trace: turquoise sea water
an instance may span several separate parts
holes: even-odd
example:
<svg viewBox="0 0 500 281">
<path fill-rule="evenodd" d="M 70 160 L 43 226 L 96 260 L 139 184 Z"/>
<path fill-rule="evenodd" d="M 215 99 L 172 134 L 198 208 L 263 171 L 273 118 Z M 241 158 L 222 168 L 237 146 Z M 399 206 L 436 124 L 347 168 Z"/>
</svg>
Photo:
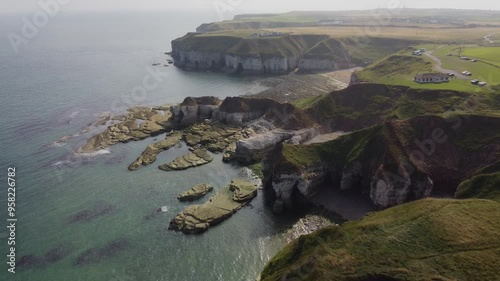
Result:
<svg viewBox="0 0 500 281">
<path fill-rule="evenodd" d="M 52 281 L 83 280 L 102 281 L 163 280 L 254 280 L 264 265 L 282 246 L 282 240 L 275 235 L 290 224 L 281 218 L 277 218 L 265 207 L 262 192 L 252 203 L 225 222 L 202 235 L 190 236 L 167 230 L 168 222 L 187 205 L 176 200 L 177 193 L 199 183 L 209 183 L 219 189 L 235 177 L 249 177 L 247 170 L 222 163 L 220 154 L 213 163 L 195 169 L 178 172 L 163 172 L 156 167 L 188 151 L 184 145 L 161 154 L 155 164 L 130 173 L 126 168 L 154 139 L 113 146 L 108 153 L 91 157 L 76 156 L 73 151 L 95 132 L 79 135 L 79 131 L 103 112 L 115 112 L 137 104 L 149 105 L 180 102 L 187 96 L 233 96 L 262 90 L 257 78 L 245 78 L 209 73 L 186 73 L 171 66 L 160 69 L 168 75 L 158 86 L 137 98 L 129 98 L 133 88 L 141 84 L 152 63 L 163 62 L 168 58 L 163 53 L 170 50 L 170 41 L 191 31 L 202 22 L 217 20 L 216 14 L 149 13 L 80 15 L 63 13 L 52 19 L 28 44 L 21 46 L 19 55 L 14 54 L 5 35 L 10 31 L 19 32 L 22 26 L 21 15 L 1 16 L 0 21 L 0 143 L 0 227 L 0 280 L 43 280 Z M 16 258 L 31 254 L 39 260 L 35 267 L 16 268 L 16 274 L 7 273 L 7 233 L 5 228 L 7 212 L 7 167 L 16 167 L 16 217 Z M 88 264 L 77 264 L 78 257 L 91 248 L 98 248 Z M 71 217 L 82 211 L 96 215 L 85 221 L 71 223 Z M 67 254 L 59 260 L 53 261 L 45 255 L 54 248 Z M 51 145 L 61 136 L 78 134 L 63 146 Z M 162 205 L 170 208 L 167 213 L 150 215 Z"/>
</svg>

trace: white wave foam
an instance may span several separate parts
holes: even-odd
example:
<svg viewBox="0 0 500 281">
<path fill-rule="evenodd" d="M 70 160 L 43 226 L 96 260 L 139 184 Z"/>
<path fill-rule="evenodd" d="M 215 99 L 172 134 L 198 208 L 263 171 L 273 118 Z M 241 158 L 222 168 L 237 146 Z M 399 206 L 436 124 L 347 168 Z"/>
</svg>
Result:
<svg viewBox="0 0 500 281">
<path fill-rule="evenodd" d="M 78 155 L 88 157 L 93 157 L 101 155 L 110 154 L 112 154 L 111 153 L 110 149 L 106 148 L 95 152 L 89 153 L 78 153 Z"/>
<path fill-rule="evenodd" d="M 80 112 L 81 111 L 74 111 L 76 112 L 72 112 L 69 117 L 71 119 L 72 119 L 77 116 Z"/>
<path fill-rule="evenodd" d="M 49 147 L 54 148 L 56 148 L 64 146 L 67 143 L 63 142 L 56 141 L 56 142 L 51 143 L 49 146 Z"/>
<path fill-rule="evenodd" d="M 52 164 L 51 166 L 56 166 L 54 167 L 61 166 L 67 163 L 69 161 L 65 161 L 59 160 L 61 161 L 58 161 Z"/>
</svg>

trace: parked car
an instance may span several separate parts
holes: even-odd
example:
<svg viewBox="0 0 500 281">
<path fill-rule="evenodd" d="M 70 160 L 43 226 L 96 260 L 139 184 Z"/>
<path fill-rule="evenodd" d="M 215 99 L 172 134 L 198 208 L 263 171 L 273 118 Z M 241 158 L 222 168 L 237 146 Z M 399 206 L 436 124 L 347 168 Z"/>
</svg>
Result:
<svg viewBox="0 0 500 281">
<path fill-rule="evenodd" d="M 451 77 L 455 76 L 455 74 L 453 73 L 448 73 L 447 75 Z"/>
<path fill-rule="evenodd" d="M 487 85 L 487 83 L 485 82 L 479 82 L 478 85 L 482 87 Z"/>
<path fill-rule="evenodd" d="M 478 85 L 479 81 L 475 79 L 473 79 L 472 81 L 471 79 L 471 84 L 476 85 Z"/>
<path fill-rule="evenodd" d="M 477 60 L 476 59 L 472 59 L 471 62 L 477 62 Z"/>
</svg>

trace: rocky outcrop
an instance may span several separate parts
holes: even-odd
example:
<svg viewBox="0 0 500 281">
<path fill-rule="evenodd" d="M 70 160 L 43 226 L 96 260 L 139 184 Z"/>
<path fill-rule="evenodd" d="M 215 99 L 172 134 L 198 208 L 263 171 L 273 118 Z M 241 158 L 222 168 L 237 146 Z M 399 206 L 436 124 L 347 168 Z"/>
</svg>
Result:
<svg viewBox="0 0 500 281">
<path fill-rule="evenodd" d="M 223 152 L 227 147 L 241 139 L 249 137 L 252 133 L 251 130 L 238 128 L 233 128 L 217 123 L 206 122 L 204 123 L 199 123 L 184 130 L 183 139 L 190 147 L 199 147 L 204 148 L 214 153 Z"/>
<path fill-rule="evenodd" d="M 179 105 L 172 107 L 173 121 L 181 127 L 186 127 L 194 124 L 198 122 L 202 122 L 208 119 L 212 118 L 213 111 L 218 108 L 222 101 L 215 97 L 202 97 L 198 98 L 188 97 Z"/>
<path fill-rule="evenodd" d="M 168 135 L 165 140 L 149 145 L 144 151 L 128 168 L 131 171 L 137 170 L 144 165 L 144 166 L 149 165 L 155 162 L 158 154 L 173 147 L 178 144 L 179 144 L 182 138 L 182 134 L 179 132 L 175 132 Z"/>
<path fill-rule="evenodd" d="M 324 183 L 328 181 L 332 173 L 331 168 L 320 163 L 310 166 L 299 172 L 289 173 L 275 173 L 270 179 L 270 175 L 266 172 L 269 169 L 267 161 L 265 161 L 264 168 L 264 182 L 266 183 L 272 180 L 272 189 L 277 196 L 273 205 L 273 211 L 276 213 L 281 213 L 286 209 L 291 209 L 295 207 L 299 209 L 307 205 L 307 202 L 301 202 L 302 200 L 307 201 L 307 198 L 310 198 L 317 194 L 319 187 Z M 301 196 L 297 197 L 297 192 L 298 191 Z"/>
<path fill-rule="evenodd" d="M 179 170 L 185 170 L 190 168 L 199 166 L 207 164 L 213 161 L 213 157 L 209 154 L 208 154 L 206 150 L 201 149 L 197 149 L 197 150 L 177 158 L 173 161 L 169 163 L 159 166 L 159 169 L 166 171 Z"/>
<path fill-rule="evenodd" d="M 200 184 L 193 187 L 187 191 L 180 193 L 176 198 L 180 201 L 194 201 L 201 198 L 213 190 L 213 187 L 209 185 L 205 184 Z"/>
<path fill-rule="evenodd" d="M 266 113 L 275 108 L 278 112 L 284 105 L 270 99 L 258 99 L 239 97 L 228 97 L 223 102 L 218 109 L 214 113 L 214 119 L 225 124 L 232 126 L 243 126 L 262 117 Z"/>
<path fill-rule="evenodd" d="M 170 222 L 169 229 L 181 231 L 187 234 L 195 234 L 204 232 L 210 228 L 230 217 L 256 196 L 257 192 L 257 187 L 249 182 L 242 180 L 233 180 L 230 184 L 220 190 L 217 194 L 212 197 L 205 203 L 201 205 L 196 205 L 190 206 L 180 213 Z"/>
</svg>

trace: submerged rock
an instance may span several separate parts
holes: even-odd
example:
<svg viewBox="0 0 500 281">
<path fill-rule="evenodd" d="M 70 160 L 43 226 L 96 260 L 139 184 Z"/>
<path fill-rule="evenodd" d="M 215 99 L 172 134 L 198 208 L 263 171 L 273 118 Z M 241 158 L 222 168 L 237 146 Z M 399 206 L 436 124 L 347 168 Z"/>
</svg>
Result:
<svg viewBox="0 0 500 281">
<path fill-rule="evenodd" d="M 230 184 L 223 188 L 207 202 L 201 205 L 196 205 L 190 206 L 180 213 L 170 222 L 169 229 L 181 231 L 187 234 L 195 234 L 200 233 L 230 217 L 247 203 L 251 201 L 257 194 L 257 186 L 243 180 L 234 180 Z"/>
<path fill-rule="evenodd" d="M 58 261 L 62 259 L 68 255 L 71 251 L 71 248 L 67 246 L 59 246 L 57 247 L 52 249 L 45 253 L 45 258 L 49 263 L 53 263 Z"/>
<path fill-rule="evenodd" d="M 116 255 L 120 252 L 127 249 L 130 245 L 126 239 L 118 239 L 108 243 L 104 246 L 100 248 L 96 247 L 95 248 L 91 248 L 85 251 L 80 255 L 78 257 L 74 265 L 84 265 L 101 261 L 103 259 L 111 257 Z"/>
<path fill-rule="evenodd" d="M 189 190 L 182 193 L 177 196 L 177 199 L 181 201 L 193 201 L 203 197 L 205 195 L 213 190 L 213 187 L 209 185 L 205 184 L 200 184 L 193 187 Z"/>
<path fill-rule="evenodd" d="M 105 202 L 99 202 L 94 205 L 93 208 L 86 209 L 78 212 L 72 215 L 67 218 L 68 223 L 87 222 L 89 222 L 98 218 L 99 217 L 110 214 L 116 211 L 116 207 L 113 205 L 109 204 Z"/>
<path fill-rule="evenodd" d="M 23 256 L 17 261 L 16 266 L 21 267 L 32 267 L 39 266 L 43 264 L 43 259 L 39 257 L 32 255 L 26 255 L 24 256 Z"/>
<path fill-rule="evenodd" d="M 159 169 L 166 171 L 179 170 L 184 170 L 189 168 L 203 165 L 209 163 L 213 161 L 213 157 L 206 152 L 205 150 L 201 149 L 197 149 L 197 150 L 177 158 L 173 161 L 167 164 L 161 165 L 160 164 Z"/>
</svg>

